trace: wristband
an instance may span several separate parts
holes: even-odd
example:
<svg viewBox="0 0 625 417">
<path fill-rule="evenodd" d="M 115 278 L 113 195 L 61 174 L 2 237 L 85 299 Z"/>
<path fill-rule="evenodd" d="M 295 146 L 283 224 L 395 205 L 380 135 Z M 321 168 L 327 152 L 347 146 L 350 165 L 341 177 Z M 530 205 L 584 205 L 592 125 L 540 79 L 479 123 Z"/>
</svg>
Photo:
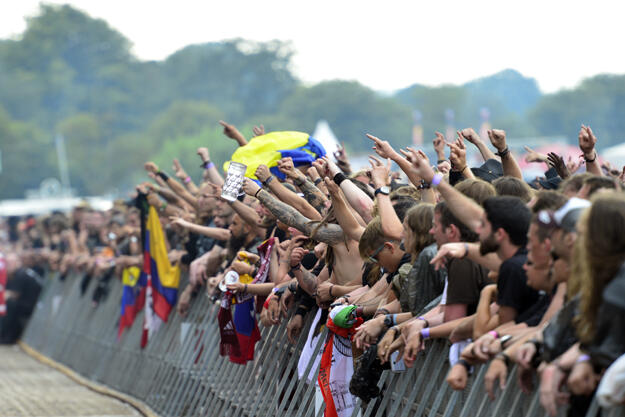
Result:
<svg viewBox="0 0 625 417">
<path fill-rule="evenodd" d="M 496 153 L 496 155 L 497 155 L 503 158 L 504 157 L 509 154 L 510 151 L 508 147 L 505 148 L 505 149 Z"/>
<path fill-rule="evenodd" d="M 255 198 L 257 198 L 258 194 L 262 189 L 263 188 L 260 188 L 255 192 L 254 197 Z"/>
<path fill-rule="evenodd" d="M 192 180 L 190 176 L 188 176 L 182 181 L 186 184 L 190 183 Z"/>
<path fill-rule="evenodd" d="M 158 176 L 164 181 L 165 181 L 166 183 L 169 178 L 169 176 L 165 173 L 161 171 L 159 171 L 155 174 Z"/>
<path fill-rule="evenodd" d="M 397 314 L 393 314 L 391 316 L 393 325 L 394 327 L 397 323 Z"/>
<path fill-rule="evenodd" d="M 267 297 L 265 300 L 264 304 L 263 302 L 263 309 L 267 309 L 269 305 L 270 299 L 270 297 Z"/>
<path fill-rule="evenodd" d="M 586 362 L 590 361 L 591 358 L 590 357 L 588 354 L 582 354 L 577 358 L 575 362 L 576 364 L 579 363 Z"/>
<path fill-rule="evenodd" d="M 493 330 L 492 330 L 487 333 L 491 335 L 496 339 L 500 338 L 499 337 L 499 335 L 497 331 Z"/>
<path fill-rule="evenodd" d="M 333 181 L 339 186 L 340 186 L 342 182 L 346 180 L 347 178 L 342 172 L 338 172 L 333 178 Z"/>
<path fill-rule="evenodd" d="M 438 186 L 442 180 L 443 179 L 443 175 L 440 173 L 436 173 L 432 179 L 431 184 L 434 187 Z"/>
<path fill-rule="evenodd" d="M 268 186 L 271 181 L 275 178 L 272 174 L 270 177 L 269 177 L 264 181 L 262 181 L 263 185 Z"/>
<path fill-rule="evenodd" d="M 314 185 L 316 186 L 320 184 L 323 180 L 321 177 L 318 178 L 314 180 Z"/>
<path fill-rule="evenodd" d="M 429 328 L 425 328 L 420 331 L 420 333 L 421 335 L 424 340 L 430 338 L 430 330 Z"/>
<path fill-rule="evenodd" d="M 465 252 L 463 256 L 459 259 L 464 259 L 468 256 L 469 252 L 469 247 L 467 243 L 465 241 L 464 246 Z"/>
<path fill-rule="evenodd" d="M 203 163 L 202 166 L 205 170 L 207 170 L 214 167 L 215 166 L 213 162 L 209 161 L 207 161 Z"/>
<path fill-rule="evenodd" d="M 427 328 L 430 327 L 429 324 L 428 320 L 422 316 L 421 316 L 416 319 L 421 320 L 423 320 L 425 324 L 426 329 Z"/>
<path fill-rule="evenodd" d="M 307 314 L 308 310 L 309 309 L 304 306 L 300 305 L 301 306 L 298 306 L 294 314 L 295 315 L 299 315 L 304 316 Z"/>
<path fill-rule="evenodd" d="M 470 374 L 471 370 L 471 366 L 467 361 L 463 359 L 459 359 L 457 362 L 457 364 L 459 364 L 463 366 L 468 371 L 466 372 Z"/>
<path fill-rule="evenodd" d="M 590 163 L 594 162 L 596 160 L 597 156 L 597 154 L 595 150 L 593 159 L 588 159 L 584 154 L 584 158 L 585 162 Z"/>
</svg>

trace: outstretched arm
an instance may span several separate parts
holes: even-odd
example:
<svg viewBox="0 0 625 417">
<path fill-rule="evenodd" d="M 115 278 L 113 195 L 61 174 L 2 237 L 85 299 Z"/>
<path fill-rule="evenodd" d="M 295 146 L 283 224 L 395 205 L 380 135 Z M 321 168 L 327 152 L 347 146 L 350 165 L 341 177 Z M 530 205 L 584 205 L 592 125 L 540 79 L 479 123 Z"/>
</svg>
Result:
<svg viewBox="0 0 625 417">
<path fill-rule="evenodd" d="M 504 130 L 494 129 L 490 129 L 488 133 L 489 138 L 494 147 L 498 150 L 498 154 L 500 155 L 504 174 L 506 176 L 511 176 L 523 180 L 523 176 L 520 168 L 516 160 L 510 151 L 506 143 L 506 134 Z"/>
<path fill-rule="evenodd" d="M 340 188 L 330 179 L 326 178 L 325 180 L 326 186 L 330 193 L 333 201 L 335 214 L 338 222 L 342 229 L 346 231 L 346 235 L 351 239 L 358 241 L 364 232 L 365 228 L 359 224 L 343 198 Z"/>
<path fill-rule="evenodd" d="M 202 161 L 202 165 L 205 171 L 204 176 L 211 182 L 220 186 L 220 187 L 224 184 L 224 180 L 219 171 L 216 167 L 215 164 L 210 161 L 210 157 L 209 155 L 208 148 L 204 147 L 199 147 L 197 153 L 200 157 Z"/>
<path fill-rule="evenodd" d="M 277 196 L 281 200 L 285 203 L 291 206 L 305 216 L 313 220 L 321 220 L 321 214 L 304 199 L 285 187 L 278 179 L 273 176 L 266 165 L 259 165 L 255 173 L 257 178 Z"/>
<path fill-rule="evenodd" d="M 595 147 L 597 139 L 589 126 L 582 125 L 578 137 L 580 150 L 583 152 L 584 160 L 585 158 L 587 172 L 600 176 L 604 176 L 603 175 Z"/>
<path fill-rule="evenodd" d="M 345 179 L 339 185 L 345 196 L 348 202 L 362 218 L 367 223 L 373 219 L 371 213 L 373 206 L 373 201 L 368 197 L 366 193 L 356 186 L 352 181 Z M 332 178 L 335 178 L 336 174 L 342 173 L 339 167 L 327 157 L 324 157 L 323 159 Z"/>
<path fill-rule="evenodd" d="M 243 190 L 249 195 L 255 196 L 275 216 L 284 223 L 299 230 L 308 236 L 318 241 L 326 243 L 331 246 L 340 243 L 344 241 L 344 234 L 342 228 L 335 224 L 327 224 L 320 227 L 315 231 L 316 225 L 291 206 L 279 201 L 266 191 L 261 189 L 256 183 L 246 178 L 244 183 Z"/>
<path fill-rule="evenodd" d="M 178 217 L 173 216 L 169 218 L 173 223 L 178 225 L 195 233 L 204 235 L 218 240 L 225 241 L 231 238 L 231 234 L 230 230 L 222 228 L 214 227 L 201 226 L 190 222 Z"/>
</svg>

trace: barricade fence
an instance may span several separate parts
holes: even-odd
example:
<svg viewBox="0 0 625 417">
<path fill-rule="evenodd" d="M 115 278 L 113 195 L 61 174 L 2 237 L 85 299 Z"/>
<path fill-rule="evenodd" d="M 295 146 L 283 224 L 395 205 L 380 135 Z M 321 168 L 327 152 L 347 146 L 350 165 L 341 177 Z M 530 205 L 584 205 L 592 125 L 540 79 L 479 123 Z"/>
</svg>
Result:
<svg viewBox="0 0 625 417">
<path fill-rule="evenodd" d="M 85 377 L 139 399 L 161 416 L 283 416 L 310 417 L 323 415 L 324 407 L 315 383 L 319 365 L 310 359 L 304 375 L 314 374 L 313 383 L 298 379 L 298 364 L 314 315 L 309 313 L 299 338 L 295 345 L 289 343 L 286 330 L 287 320 L 283 320 L 279 326 L 261 327 L 261 340 L 256 344 L 255 359 L 245 365 L 234 364 L 219 354 L 220 335 L 217 320 L 218 306 L 203 293 L 196 297 L 186 317 L 171 313 L 168 321 L 153 335 L 145 349 L 140 348 L 143 314 L 138 314 L 132 327 L 126 330 L 119 340 L 117 336 L 122 284 L 117 280 L 111 281 L 107 294 L 97 306 L 90 300 L 96 282 L 91 282 L 82 296 L 79 276 L 71 276 L 62 281 L 57 277 L 49 279 L 23 337 L 25 343 L 46 356 L 71 368 Z M 516 367 L 510 371 L 505 390 L 497 392 L 495 401 L 490 401 L 484 389 L 484 376 L 488 366 L 476 366 L 465 391 L 453 391 L 445 381 L 448 370 L 448 342 L 439 340 L 428 343 L 426 351 L 420 354 L 413 367 L 403 372 L 384 371 L 378 384 L 383 394 L 367 404 L 358 401 L 352 416 L 384 416 L 401 417 L 414 416 L 471 417 L 478 416 L 537 417 L 547 415 L 540 405 L 537 392 L 527 395 L 522 392 L 516 383 Z M 312 358 L 316 358 L 325 345 L 326 334 L 325 330 L 314 346 Z M 622 408 L 602 411 L 602 416 L 614 417 L 625 415 Z M 587 417 L 597 416 L 600 408 L 594 400 Z M 558 416 L 566 415 L 567 407 L 561 407 Z"/>
</svg>

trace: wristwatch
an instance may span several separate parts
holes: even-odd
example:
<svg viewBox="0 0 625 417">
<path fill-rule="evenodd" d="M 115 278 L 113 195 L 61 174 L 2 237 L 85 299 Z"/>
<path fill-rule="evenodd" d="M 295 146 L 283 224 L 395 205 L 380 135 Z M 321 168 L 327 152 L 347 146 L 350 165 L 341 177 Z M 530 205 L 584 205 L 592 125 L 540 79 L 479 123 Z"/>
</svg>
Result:
<svg viewBox="0 0 625 417">
<path fill-rule="evenodd" d="M 381 194 L 385 195 L 389 195 L 390 193 L 390 187 L 386 186 L 381 186 L 381 187 L 375 190 L 374 195 L 376 196 L 381 193 Z"/>
<path fill-rule="evenodd" d="M 500 338 L 500 342 L 502 350 L 505 349 L 505 345 L 508 341 L 512 339 L 513 336 L 509 334 L 507 335 L 505 335 Z"/>
<path fill-rule="evenodd" d="M 384 325 L 387 329 L 392 327 L 394 325 L 393 320 L 393 319 L 392 315 L 388 314 L 390 315 L 386 315 L 384 319 Z"/>
</svg>

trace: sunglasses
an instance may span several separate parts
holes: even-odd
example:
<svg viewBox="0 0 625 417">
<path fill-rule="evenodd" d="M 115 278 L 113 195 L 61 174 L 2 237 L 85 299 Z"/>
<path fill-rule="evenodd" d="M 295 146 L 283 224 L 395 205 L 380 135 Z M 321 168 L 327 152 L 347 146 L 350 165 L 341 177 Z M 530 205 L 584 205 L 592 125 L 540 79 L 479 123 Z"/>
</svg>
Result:
<svg viewBox="0 0 625 417">
<path fill-rule="evenodd" d="M 385 245 L 385 243 L 384 243 L 370 255 L 368 259 L 373 263 L 377 263 L 376 264 L 379 262 L 377 258 L 377 257 L 382 250 L 384 249 Z"/>
</svg>

